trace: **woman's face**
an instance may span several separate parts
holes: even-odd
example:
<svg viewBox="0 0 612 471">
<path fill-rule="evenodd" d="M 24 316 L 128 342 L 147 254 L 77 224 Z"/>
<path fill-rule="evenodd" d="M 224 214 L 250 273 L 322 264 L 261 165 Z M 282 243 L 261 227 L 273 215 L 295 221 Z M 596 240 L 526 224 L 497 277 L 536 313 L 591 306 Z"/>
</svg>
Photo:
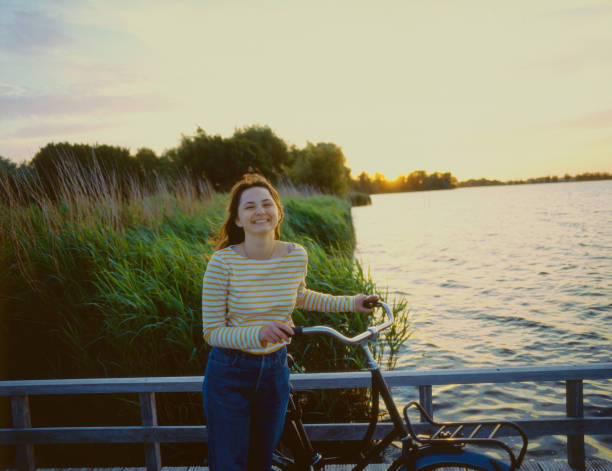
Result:
<svg viewBox="0 0 612 471">
<path fill-rule="evenodd" d="M 262 235 L 270 232 L 274 233 L 280 218 L 278 207 L 267 188 L 256 186 L 247 189 L 242 192 L 238 208 L 238 215 L 235 222 L 237 226 L 243 228 L 246 234 L 257 235 Z"/>
</svg>

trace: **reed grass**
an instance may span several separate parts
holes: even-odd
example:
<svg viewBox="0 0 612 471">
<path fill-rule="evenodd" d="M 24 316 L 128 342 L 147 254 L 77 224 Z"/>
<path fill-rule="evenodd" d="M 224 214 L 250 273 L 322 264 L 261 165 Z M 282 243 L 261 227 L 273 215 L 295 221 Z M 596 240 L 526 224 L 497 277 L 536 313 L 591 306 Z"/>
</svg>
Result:
<svg viewBox="0 0 612 471">
<path fill-rule="evenodd" d="M 0 208 L 0 250 L 5 268 L 0 275 L 0 302 L 8 314 L 6 338 L 11 362 L 2 379 L 203 375 L 208 349 L 201 336 L 201 281 L 208 259 L 213 252 L 215 236 L 224 218 L 228 195 L 214 193 L 207 184 L 178 179 L 170 182 L 160 179 L 144 188 L 135 181 L 128 195 L 114 192 L 114 177 L 98 168 L 84 170 L 74 163 L 64 163 L 58 201 L 52 201 L 30 180 L 11 188 L 4 185 L 5 201 Z M 333 294 L 376 293 L 387 299 L 352 255 L 356 241 L 348 202 L 291 186 L 282 189 L 286 217 L 282 227 L 283 238 L 304 245 L 309 254 L 308 286 L 312 289 Z M 300 371 L 356 370 L 365 366 L 356 349 L 344 346 L 324 337 L 296 338 L 290 347 Z M 304 393 L 300 401 L 306 404 L 311 416 L 335 420 L 365 417 L 369 397 L 363 390 L 332 392 Z M 201 423 L 202 413 L 199 395 L 166 394 L 158 402 L 160 423 Z M 294 322 L 303 325 L 329 324 L 349 334 L 364 330 L 373 320 L 371 314 L 355 313 L 332 314 L 295 311 Z M 374 348 L 378 359 L 389 367 L 395 365 L 398 347 L 410 335 L 405 300 L 393 305 L 399 322 Z M 137 406 L 124 397 L 120 406 L 98 412 L 106 419 L 117 414 L 138 420 Z M 47 408 L 37 420 L 41 425 L 54 425 L 67 411 Z M 91 426 L 92 416 L 83 413 L 85 397 L 73 405 L 74 421 Z"/>
</svg>

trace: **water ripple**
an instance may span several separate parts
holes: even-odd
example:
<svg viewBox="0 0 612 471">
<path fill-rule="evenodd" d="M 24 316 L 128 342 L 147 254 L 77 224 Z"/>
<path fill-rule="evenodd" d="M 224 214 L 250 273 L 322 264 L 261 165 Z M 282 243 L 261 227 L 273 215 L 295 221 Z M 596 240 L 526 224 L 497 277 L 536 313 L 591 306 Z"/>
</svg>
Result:
<svg viewBox="0 0 612 471">
<path fill-rule="evenodd" d="M 415 333 L 402 349 L 398 364 L 400 368 L 459 368 L 492 366 L 608 362 L 612 359 L 612 194 L 612 181 L 598 182 L 477 188 L 440 192 L 424 192 L 373 196 L 373 206 L 353 208 L 358 245 L 357 253 L 374 277 L 394 295 L 407 297 Z M 549 383 L 486 386 L 469 385 L 434 388 L 434 407 L 448 420 L 491 416 L 526 417 L 564 416 L 564 382 Z M 589 416 L 603 417 L 612 415 L 612 381 L 591 382 L 585 392 L 585 411 Z M 557 437 L 536 438 L 530 446 L 530 456 L 563 456 L 565 444 Z M 586 438 L 587 453 L 612 460 L 612 438 L 596 436 Z M 414 388 L 397 392 L 401 400 L 414 400 Z"/>
</svg>

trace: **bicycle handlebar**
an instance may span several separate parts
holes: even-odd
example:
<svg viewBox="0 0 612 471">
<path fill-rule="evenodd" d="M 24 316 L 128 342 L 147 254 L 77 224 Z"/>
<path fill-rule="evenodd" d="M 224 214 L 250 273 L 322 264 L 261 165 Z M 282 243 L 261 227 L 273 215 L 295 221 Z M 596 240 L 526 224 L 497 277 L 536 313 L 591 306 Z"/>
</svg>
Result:
<svg viewBox="0 0 612 471">
<path fill-rule="evenodd" d="M 317 333 L 322 333 L 327 334 L 346 344 L 356 344 L 361 343 L 376 335 L 378 332 L 387 328 L 393 324 L 394 320 L 393 314 L 389 306 L 385 303 L 378 301 L 372 307 L 378 306 L 383 308 L 387 315 L 388 320 L 379 325 L 370 327 L 365 331 L 351 338 L 345 336 L 333 328 L 325 326 L 304 327 L 296 326 L 293 329 L 295 335 Z"/>
</svg>

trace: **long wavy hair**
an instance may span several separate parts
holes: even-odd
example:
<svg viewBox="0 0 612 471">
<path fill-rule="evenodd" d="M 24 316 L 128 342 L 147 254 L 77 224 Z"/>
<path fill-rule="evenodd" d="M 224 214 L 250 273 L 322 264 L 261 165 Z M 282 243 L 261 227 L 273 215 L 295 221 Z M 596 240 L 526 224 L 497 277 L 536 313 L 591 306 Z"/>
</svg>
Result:
<svg viewBox="0 0 612 471">
<path fill-rule="evenodd" d="M 279 211 L 279 221 L 275 229 L 274 236 L 276 240 L 280 240 L 280 225 L 284 217 L 284 211 L 277 191 L 265 177 L 256 173 L 247 173 L 237 182 L 233 186 L 230 193 L 230 202 L 227 209 L 228 213 L 227 217 L 221 228 L 218 238 L 217 249 L 221 249 L 233 245 L 241 243 L 245 240 L 245 234 L 243 228 L 236 226 L 236 220 L 238 217 L 238 209 L 242 193 L 246 190 L 253 187 L 261 187 L 267 189 L 272 197 Z"/>
</svg>

